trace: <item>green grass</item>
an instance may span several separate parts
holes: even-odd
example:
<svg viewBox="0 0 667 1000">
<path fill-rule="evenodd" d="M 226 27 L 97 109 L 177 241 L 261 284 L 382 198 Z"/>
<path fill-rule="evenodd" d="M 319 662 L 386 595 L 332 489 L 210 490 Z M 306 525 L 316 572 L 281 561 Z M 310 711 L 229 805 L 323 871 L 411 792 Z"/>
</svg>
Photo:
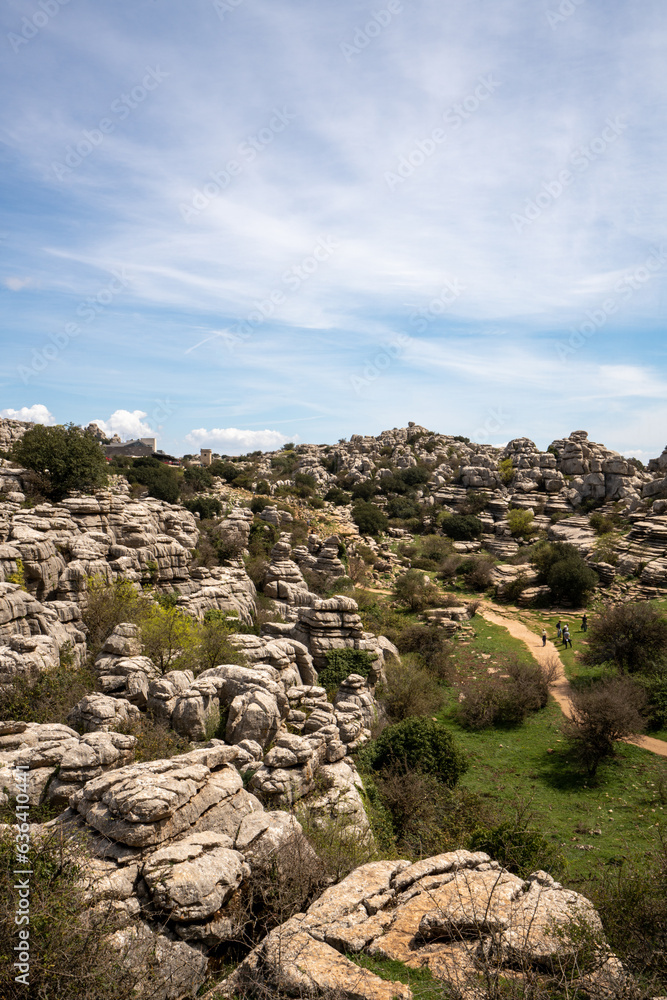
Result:
<svg viewBox="0 0 667 1000">
<path fill-rule="evenodd" d="M 412 969 L 398 961 L 375 957 L 360 953 L 346 953 L 345 957 L 359 967 L 367 970 L 385 981 L 398 982 L 408 985 L 412 989 L 414 996 L 420 1000 L 446 1000 L 446 987 L 441 980 L 435 979 L 427 968 Z"/>
<path fill-rule="evenodd" d="M 478 614 L 467 622 L 475 632 L 475 640 L 468 645 L 467 649 L 479 654 L 488 654 L 492 658 L 499 655 L 515 655 L 525 661 L 534 662 L 532 655 L 523 642 L 511 636 L 505 628 L 486 621 Z M 457 649 L 466 648 L 466 646 L 459 643 L 455 645 Z"/>
<path fill-rule="evenodd" d="M 459 784 L 498 804 L 499 812 L 512 812 L 518 803 L 529 804 L 534 824 L 565 857 L 570 878 L 584 877 L 596 866 L 623 858 L 638 859 L 657 844 L 660 821 L 667 819 L 667 762 L 634 746 L 621 745 L 614 761 L 600 768 L 597 783 L 593 785 L 570 769 L 562 756 L 563 744 L 560 732 L 562 713 L 553 700 L 544 710 L 531 716 L 520 727 L 469 732 L 454 721 L 451 702 L 438 718 L 454 735 L 469 759 L 470 768 Z M 576 844 L 591 844 L 593 851 L 577 851 Z M 602 835 L 589 834 L 589 829 L 602 829 Z"/>
</svg>

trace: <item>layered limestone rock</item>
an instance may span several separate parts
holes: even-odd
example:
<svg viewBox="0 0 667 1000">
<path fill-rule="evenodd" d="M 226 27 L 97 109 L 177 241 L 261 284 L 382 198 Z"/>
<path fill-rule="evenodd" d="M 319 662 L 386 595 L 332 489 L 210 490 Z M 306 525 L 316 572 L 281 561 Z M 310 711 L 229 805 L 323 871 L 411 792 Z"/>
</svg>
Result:
<svg viewBox="0 0 667 1000">
<path fill-rule="evenodd" d="M 80 665 L 85 661 L 86 651 L 85 635 L 81 629 L 80 612 L 77 606 L 64 602 L 41 603 L 17 584 L 0 583 L 0 689 L 12 688 L 15 677 L 30 679 L 59 665 L 61 658 L 72 665 Z"/>
<path fill-rule="evenodd" d="M 152 995 L 172 1000 L 194 993 L 210 972 L 208 950 L 238 939 L 249 913 L 250 898 L 245 888 L 255 872 L 261 880 L 268 865 L 299 864 L 300 858 L 312 865 L 314 856 L 296 819 L 284 812 L 266 811 L 254 794 L 243 789 L 243 780 L 233 763 L 250 757 L 244 750 L 213 741 L 206 746 L 176 758 L 126 766 L 90 781 L 70 798 L 70 809 L 46 828 L 56 828 L 86 845 L 88 856 L 83 862 L 82 884 L 92 907 L 111 902 L 121 927 L 108 941 L 130 966 L 145 970 Z"/>
<path fill-rule="evenodd" d="M 136 739 L 131 736 L 107 732 L 95 732 L 81 736 L 69 727 L 58 724 L 43 724 L 9 721 L 0 723 L 0 803 L 5 804 L 22 790 L 17 783 L 17 768 L 24 769 L 27 776 L 27 792 L 32 807 L 44 801 L 65 808 L 70 796 L 90 781 L 106 772 L 123 766 L 133 759 Z"/>
<path fill-rule="evenodd" d="M 332 586 L 336 580 L 346 575 L 346 568 L 338 556 L 342 542 L 338 535 L 333 535 L 322 541 L 316 534 L 310 534 L 307 546 L 299 546 L 294 549 L 294 558 L 301 571 L 306 570 L 311 574 L 315 585 L 325 590 Z"/>
<path fill-rule="evenodd" d="M 265 574 L 263 590 L 266 596 L 290 605 L 305 606 L 312 605 L 318 597 L 310 592 L 298 564 L 291 557 L 291 546 L 288 535 L 284 534 L 274 546 L 271 552 L 271 558 Z"/>
<path fill-rule="evenodd" d="M 127 701 L 141 709 L 146 709 L 150 681 L 160 678 L 160 672 L 148 657 L 141 655 L 142 646 L 139 627 L 131 623 L 122 623 L 115 628 L 105 642 L 95 662 L 94 668 L 97 675 L 97 685 L 102 694 Z"/>
<path fill-rule="evenodd" d="M 337 996 L 357 1000 L 389 1000 L 394 997 L 411 998 L 414 992 L 402 983 L 378 978 L 345 956 L 364 953 L 399 963 L 416 970 L 426 968 L 460 995 L 477 996 L 480 977 L 485 968 L 517 970 L 535 980 L 540 974 L 578 966 L 577 984 L 587 996 L 598 997 L 608 988 L 623 989 L 626 985 L 625 973 L 605 944 L 600 919 L 589 900 L 564 888 L 544 872 L 535 872 L 525 881 L 507 872 L 485 854 L 456 851 L 411 864 L 406 861 L 379 861 L 362 866 L 337 885 L 325 891 L 305 913 L 297 915 L 271 933 L 222 984 L 222 995 L 231 996 L 261 979 L 265 988 L 290 994 L 335 991 Z"/>
<path fill-rule="evenodd" d="M 384 637 L 379 637 L 364 631 L 356 602 L 348 597 L 339 596 L 324 600 L 319 600 L 310 608 L 298 608 L 298 621 L 293 625 L 266 624 L 265 629 L 267 634 L 277 637 L 291 637 L 306 646 L 310 653 L 316 670 L 322 670 L 327 664 L 326 653 L 333 649 L 354 649 L 368 652 L 376 656 L 371 679 L 374 684 L 380 676 L 385 656 L 398 656 L 397 648 Z"/>
</svg>

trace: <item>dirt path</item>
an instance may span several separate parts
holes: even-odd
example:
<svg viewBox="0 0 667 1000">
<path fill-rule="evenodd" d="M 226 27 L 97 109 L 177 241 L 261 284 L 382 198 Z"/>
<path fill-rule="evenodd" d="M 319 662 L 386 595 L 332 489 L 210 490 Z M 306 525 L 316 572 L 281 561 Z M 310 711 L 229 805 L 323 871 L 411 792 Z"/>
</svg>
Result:
<svg viewBox="0 0 667 1000">
<path fill-rule="evenodd" d="M 572 688 L 566 676 L 557 648 L 553 642 L 547 640 L 546 646 L 543 645 L 541 637 L 530 630 L 522 623 L 509 615 L 503 614 L 500 610 L 485 603 L 476 612 L 487 621 L 506 628 L 511 635 L 525 644 L 539 664 L 547 666 L 556 660 L 559 665 L 559 673 L 550 686 L 550 692 L 566 716 L 571 718 L 573 709 L 571 699 Z M 626 741 L 661 756 L 667 757 L 667 742 L 645 736 L 639 736 Z"/>
</svg>

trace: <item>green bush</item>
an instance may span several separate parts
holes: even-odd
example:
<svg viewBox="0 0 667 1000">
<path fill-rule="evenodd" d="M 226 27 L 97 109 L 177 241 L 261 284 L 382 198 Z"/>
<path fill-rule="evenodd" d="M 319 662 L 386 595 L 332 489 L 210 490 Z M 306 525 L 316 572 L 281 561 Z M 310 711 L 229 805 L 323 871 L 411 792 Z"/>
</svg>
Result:
<svg viewBox="0 0 667 1000">
<path fill-rule="evenodd" d="M 351 502 L 351 495 L 338 487 L 332 487 L 324 494 L 324 500 L 333 503 L 337 506 L 345 506 Z"/>
<path fill-rule="evenodd" d="M 397 496 L 391 498 L 387 504 L 386 511 L 388 518 L 406 519 L 420 516 L 420 508 L 418 503 L 410 499 L 406 496 Z"/>
<path fill-rule="evenodd" d="M 457 746 L 453 737 L 443 726 L 429 718 L 409 718 L 384 729 L 377 740 L 371 741 L 364 750 L 364 761 L 371 770 L 381 772 L 389 769 L 405 774 L 413 771 L 434 776 L 445 786 L 454 787 L 467 768 L 467 762 L 462 752 Z"/>
<path fill-rule="evenodd" d="M 582 656 L 583 661 L 590 665 L 612 661 L 622 672 L 652 671 L 654 664 L 661 662 L 667 653 L 667 619 L 662 611 L 645 601 L 606 606 L 592 621 L 587 635 L 588 645 Z"/>
<path fill-rule="evenodd" d="M 13 680 L 11 689 L 4 689 L 0 694 L 0 718 L 17 720 L 42 724 L 53 723 L 68 725 L 67 716 L 80 699 L 94 691 L 96 687 L 96 677 L 88 667 L 79 667 L 63 662 L 58 666 L 45 672 L 19 676 Z"/>
<path fill-rule="evenodd" d="M 353 486 L 351 491 L 352 499 L 355 500 L 361 499 L 367 501 L 371 500 L 376 495 L 377 489 L 377 485 L 374 480 L 369 479 L 357 483 Z"/>
<path fill-rule="evenodd" d="M 349 649 L 331 649 L 326 652 L 327 666 L 318 673 L 318 683 L 328 691 L 337 690 L 341 683 L 351 674 L 358 674 L 366 679 L 372 670 L 373 662 L 377 659 L 376 655 L 366 651 L 347 648 Z"/>
<path fill-rule="evenodd" d="M 145 595 L 130 581 L 119 578 L 110 583 L 100 576 L 87 578 L 87 589 L 86 602 L 82 608 L 82 619 L 88 634 L 88 649 L 94 658 L 114 628 L 121 623 L 139 623 L 150 608 L 150 599 Z"/>
<path fill-rule="evenodd" d="M 193 513 L 199 513 L 201 519 L 206 520 L 211 519 L 221 514 L 223 506 L 220 500 L 214 496 L 203 495 L 184 500 L 183 505 Z"/>
<path fill-rule="evenodd" d="M 571 758 L 590 778 L 594 777 L 601 762 L 614 756 L 616 742 L 641 732 L 645 727 L 645 719 L 642 714 L 645 698 L 642 688 L 627 677 L 617 677 L 599 683 L 586 690 L 574 690 L 571 697 L 574 714 L 563 723 L 562 730 L 568 742 L 568 753 Z"/>
<path fill-rule="evenodd" d="M 177 503 L 180 491 L 180 483 L 176 469 L 152 457 L 135 459 L 132 466 L 125 473 L 129 483 L 137 483 L 147 488 L 149 496 L 171 503 Z"/>
<path fill-rule="evenodd" d="M 529 538 L 535 531 L 533 524 L 534 518 L 534 514 L 532 510 L 513 509 L 508 512 L 508 522 L 511 533 L 514 537 Z"/>
<path fill-rule="evenodd" d="M 211 487 L 213 483 L 213 476 L 208 468 L 200 466 L 189 466 L 184 469 L 183 479 L 184 483 L 194 492 L 201 492 Z"/>
<path fill-rule="evenodd" d="M 492 827 L 477 829 L 470 838 L 467 848 L 472 851 L 481 851 L 488 854 L 505 868 L 524 878 L 536 870 L 545 870 L 557 877 L 564 866 L 564 859 L 545 838 L 540 831 L 516 820 L 508 820 Z"/>
<path fill-rule="evenodd" d="M 239 466 L 229 461 L 216 460 L 208 468 L 209 473 L 213 476 L 223 479 L 230 484 L 239 474 Z"/>
<path fill-rule="evenodd" d="M 475 515 L 454 515 L 443 518 L 441 525 L 443 531 L 445 535 L 454 540 L 465 541 L 470 541 L 478 539 L 482 532 L 482 522 Z"/>
<path fill-rule="evenodd" d="M 59 501 L 75 490 L 85 491 L 99 488 L 105 485 L 108 479 L 107 463 L 100 442 L 89 432 L 71 423 L 67 425 L 49 426 L 35 425 L 26 432 L 20 441 L 14 443 L 10 454 L 13 461 L 37 474 L 37 488 L 50 500 Z"/>
<path fill-rule="evenodd" d="M 555 601 L 566 600 L 575 605 L 582 605 L 590 593 L 600 583 L 596 572 L 586 564 L 582 558 L 578 556 L 565 559 L 554 564 L 550 570 L 546 580 Z"/>
<path fill-rule="evenodd" d="M 509 485 L 513 480 L 515 476 L 515 468 L 511 458 L 507 458 L 500 461 L 498 465 L 498 469 L 501 481 L 504 485 Z"/>
<path fill-rule="evenodd" d="M 442 629 L 434 625 L 411 625 L 401 631 L 395 642 L 401 654 L 411 653 L 418 657 L 418 661 L 432 676 L 441 681 L 450 679 L 452 674 L 454 659 L 454 647 L 452 641 L 446 638 Z"/>
<path fill-rule="evenodd" d="M 386 531 L 388 526 L 388 520 L 385 514 L 373 503 L 362 500 L 358 500 L 354 505 L 352 511 L 352 518 L 362 534 L 369 535 L 378 535 Z"/>
<path fill-rule="evenodd" d="M 472 730 L 479 730 L 493 726 L 512 726 L 521 724 L 529 714 L 545 707 L 548 701 L 549 676 L 538 666 L 510 657 L 501 664 L 497 674 L 481 674 L 470 678 L 459 686 L 463 699 L 458 702 L 457 717 L 461 725 Z"/>
<path fill-rule="evenodd" d="M 414 611 L 422 611 L 426 606 L 437 604 L 439 600 L 439 593 L 437 589 L 428 579 L 423 571 L 415 569 L 410 569 L 397 578 L 394 589 L 397 600 Z"/>
<path fill-rule="evenodd" d="M 271 491 L 270 486 L 267 480 L 263 479 L 257 482 L 255 489 L 256 494 L 263 495 L 270 495 Z"/>
<path fill-rule="evenodd" d="M 140 986 L 143 996 L 156 995 L 148 952 L 144 960 L 130 966 L 109 946 L 107 938 L 122 924 L 111 900 L 92 907 L 81 882 L 84 875 L 85 851 L 83 844 L 69 841 L 56 830 L 45 836 L 33 833 L 28 842 L 28 851 L 20 867 L 31 870 L 29 924 L 18 926 L 15 921 L 18 898 L 16 867 L 16 829 L 6 828 L 0 835 L 0 898 L 6 901 L 0 909 L 0 996 L 5 1000 L 98 1000 L 133 1000 Z M 12 965 L 17 959 L 20 930 L 29 932 L 29 970 L 27 983 L 14 981 L 19 972 Z"/>
<path fill-rule="evenodd" d="M 386 681 L 381 694 L 381 701 L 391 721 L 396 722 L 412 717 L 436 714 L 442 706 L 444 693 L 433 674 L 415 662 L 414 654 L 408 654 L 401 662 L 394 660 L 385 667 Z"/>
</svg>

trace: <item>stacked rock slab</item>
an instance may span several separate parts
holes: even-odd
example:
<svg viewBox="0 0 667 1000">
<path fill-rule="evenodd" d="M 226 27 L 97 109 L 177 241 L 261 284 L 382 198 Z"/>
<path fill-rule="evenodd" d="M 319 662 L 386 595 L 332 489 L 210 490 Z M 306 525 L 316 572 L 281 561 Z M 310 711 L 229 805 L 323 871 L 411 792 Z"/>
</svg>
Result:
<svg viewBox="0 0 667 1000">
<path fill-rule="evenodd" d="M 144 974 L 151 987 L 146 994 L 170 1000 L 193 995 L 209 973 L 208 949 L 236 940 L 247 917 L 243 893 L 252 870 L 260 869 L 279 857 L 299 865 L 299 858 L 314 858 L 295 819 L 285 812 L 266 812 L 257 798 L 243 788 L 243 780 L 234 763 L 251 759 L 246 751 L 214 741 L 206 746 L 175 758 L 127 766 L 92 780 L 70 797 L 70 809 L 50 825 L 84 839 L 91 859 L 85 863 L 85 888 L 91 905 L 100 906 L 111 899 L 121 927 L 108 942 L 132 966 Z"/>
<path fill-rule="evenodd" d="M 53 805 L 65 807 L 71 795 L 89 781 L 110 770 L 121 767 L 133 759 L 136 739 L 131 736 L 107 732 L 97 732 L 81 736 L 69 727 L 58 724 L 43 724 L 8 721 L 0 723 L 0 803 L 6 804 L 9 798 L 15 798 L 20 790 L 16 780 L 16 768 L 27 769 L 27 793 L 32 807 L 45 801 Z"/>
<path fill-rule="evenodd" d="M 294 638 L 308 648 L 313 660 L 313 664 L 318 672 L 327 666 L 326 652 L 333 649 L 355 649 L 375 654 L 376 658 L 371 676 L 371 682 L 376 684 L 383 666 L 385 655 L 398 657 L 397 648 L 384 637 L 378 637 L 364 631 L 356 602 L 348 597 L 339 596 L 324 600 L 319 600 L 310 608 L 298 609 L 298 621 L 294 625 L 266 624 L 265 631 L 268 635 Z"/>
<path fill-rule="evenodd" d="M 584 995 L 597 998 L 630 986 L 621 965 L 605 945 L 600 918 L 587 898 L 564 888 L 541 870 L 522 881 L 485 855 L 460 850 L 411 864 L 407 861 L 380 861 L 364 865 L 326 892 L 306 911 L 271 932 L 222 985 L 221 995 L 230 997 L 261 980 L 265 988 L 295 996 L 333 991 L 342 1000 L 410 1000 L 415 994 L 404 983 L 379 978 L 345 956 L 366 954 L 402 964 L 413 970 L 426 968 L 459 996 L 478 997 L 482 971 L 521 970 L 534 984 L 541 974 L 579 965 L 576 985 Z"/>
</svg>

